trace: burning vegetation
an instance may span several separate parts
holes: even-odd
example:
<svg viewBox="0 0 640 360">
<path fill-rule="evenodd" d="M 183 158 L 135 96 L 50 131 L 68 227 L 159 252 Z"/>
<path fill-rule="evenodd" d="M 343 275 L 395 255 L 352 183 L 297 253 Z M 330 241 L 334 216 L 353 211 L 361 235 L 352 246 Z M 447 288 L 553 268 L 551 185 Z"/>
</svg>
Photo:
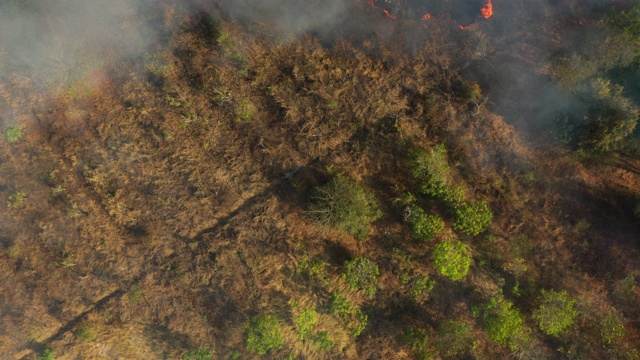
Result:
<svg viewBox="0 0 640 360">
<path fill-rule="evenodd" d="M 373 7 L 380 10 L 387 16 L 392 19 L 428 20 L 435 19 L 451 18 L 456 21 L 461 29 L 466 29 L 473 25 L 479 18 L 488 19 L 493 15 L 493 5 L 491 0 L 368 0 L 369 4 Z"/>
<path fill-rule="evenodd" d="M 640 6 L 601 7 L 601 2 L 492 0 L 502 16 L 493 16 L 492 1 L 354 1 L 240 0 L 236 1 L 114 0 L 108 6 L 83 0 L 9 1 L 0 3 L 0 323 L 0 358 L 15 359 L 406 359 L 639 359 L 640 337 L 640 129 Z M 473 31 L 459 31 L 450 19 L 464 28 L 483 20 Z M 271 12 L 255 11 L 268 2 Z"/>
</svg>

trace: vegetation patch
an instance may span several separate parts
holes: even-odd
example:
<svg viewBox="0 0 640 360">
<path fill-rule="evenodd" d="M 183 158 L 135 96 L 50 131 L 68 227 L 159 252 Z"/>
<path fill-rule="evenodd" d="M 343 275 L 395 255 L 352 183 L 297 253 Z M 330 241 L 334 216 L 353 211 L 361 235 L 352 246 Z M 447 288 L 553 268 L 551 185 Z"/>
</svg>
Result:
<svg viewBox="0 0 640 360">
<path fill-rule="evenodd" d="M 358 257 L 344 263 L 343 277 L 352 289 L 357 290 L 362 290 L 369 294 L 370 298 L 375 293 L 377 284 L 378 283 L 379 269 L 377 265 L 367 258 L 362 257 Z"/>
<path fill-rule="evenodd" d="M 24 130 L 24 127 L 23 127 L 19 125 L 14 125 L 4 129 L 2 132 L 4 136 L 9 143 L 14 143 L 18 141 L 22 138 Z"/>
<path fill-rule="evenodd" d="M 574 307 L 576 301 L 570 297 L 566 291 L 562 291 L 558 292 L 553 290 L 549 291 L 542 290 L 539 307 L 533 312 L 532 316 L 542 331 L 551 336 L 558 336 L 568 330 L 574 322 L 578 315 L 578 311 Z"/>
<path fill-rule="evenodd" d="M 459 241 L 449 239 L 437 245 L 434 250 L 435 265 L 437 270 L 441 275 L 445 276 L 454 281 L 460 280 L 466 276 L 471 262 L 468 246 Z"/>
<path fill-rule="evenodd" d="M 275 315 L 270 314 L 261 317 L 253 318 L 249 321 L 249 326 L 247 334 L 246 346 L 248 350 L 258 355 L 265 355 L 271 350 L 282 349 L 284 342 L 284 338 L 281 332 L 279 320 Z"/>
<path fill-rule="evenodd" d="M 490 339 L 508 347 L 514 351 L 517 347 L 517 343 L 518 337 L 522 335 L 524 331 L 524 320 L 517 308 L 514 308 L 512 303 L 503 299 L 491 298 L 488 302 L 474 309 L 474 315 L 480 319 L 484 329 Z"/>
<path fill-rule="evenodd" d="M 309 213 L 320 225 L 327 225 L 350 234 L 359 239 L 363 239 L 368 236 L 371 230 L 371 223 L 380 218 L 382 214 L 378 206 L 374 196 L 370 191 L 354 182 L 343 175 L 338 174 L 333 177 L 331 181 L 325 185 L 317 188 L 312 198 L 309 208 Z"/>
</svg>

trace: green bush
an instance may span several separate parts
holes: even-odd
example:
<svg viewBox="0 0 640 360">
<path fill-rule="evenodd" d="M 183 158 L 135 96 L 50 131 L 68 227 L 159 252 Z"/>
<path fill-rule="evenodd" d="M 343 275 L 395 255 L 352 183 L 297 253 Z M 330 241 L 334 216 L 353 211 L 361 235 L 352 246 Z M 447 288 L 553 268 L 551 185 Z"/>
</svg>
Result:
<svg viewBox="0 0 640 360">
<path fill-rule="evenodd" d="M 467 202 L 462 204 L 455 209 L 455 215 L 454 228 L 468 235 L 477 235 L 487 229 L 493 219 L 493 215 L 486 203 L 481 201 L 473 203 Z"/>
<path fill-rule="evenodd" d="M 22 192 L 17 192 L 9 196 L 7 204 L 9 208 L 20 208 L 24 206 L 24 201 L 26 197 L 26 194 Z"/>
<path fill-rule="evenodd" d="M 549 291 L 542 290 L 540 301 L 541 303 L 539 307 L 533 311 L 532 316 L 542 331 L 551 336 L 558 336 L 567 330 L 574 322 L 579 313 L 574 308 L 576 300 L 570 298 L 566 291 L 557 292 L 553 290 Z"/>
<path fill-rule="evenodd" d="M 524 320 L 517 308 L 514 308 L 512 303 L 503 299 L 491 298 L 488 302 L 479 307 L 474 310 L 474 315 L 480 318 L 484 329 L 490 339 L 510 348 L 515 351 L 518 337 L 524 333 Z"/>
<path fill-rule="evenodd" d="M 471 261 L 471 257 L 467 246 L 459 241 L 454 241 L 449 239 L 436 246 L 434 250 L 435 264 L 436 268 L 440 274 L 449 278 L 455 281 L 462 279 L 467 274 Z"/>
<path fill-rule="evenodd" d="M 344 293 L 337 291 L 333 291 L 329 303 L 329 309 L 331 313 L 337 315 L 342 319 L 349 330 L 354 336 L 359 336 L 365 328 L 367 324 L 368 318 L 360 309 L 351 305 L 351 304 Z"/>
<path fill-rule="evenodd" d="M 600 331 L 602 342 L 604 346 L 615 346 L 621 343 L 623 339 L 625 334 L 624 323 L 624 317 L 620 314 L 614 309 L 611 309 L 605 317 L 602 322 Z"/>
<path fill-rule="evenodd" d="M 252 318 L 249 322 L 249 327 L 247 335 L 246 347 L 250 351 L 259 355 L 264 355 L 272 349 L 281 349 L 284 343 L 284 339 L 279 327 L 279 322 L 276 316 L 272 315 L 266 315 L 258 318 Z"/>
<path fill-rule="evenodd" d="M 203 348 L 200 348 L 188 351 L 183 355 L 182 360 L 211 360 L 213 356 L 213 354 L 208 350 Z"/>
<path fill-rule="evenodd" d="M 441 197 L 445 190 L 449 184 L 449 174 L 450 168 L 448 163 L 447 154 L 444 144 L 439 144 L 429 151 L 424 149 L 415 149 L 411 155 L 413 168 L 412 176 L 421 183 L 421 191 L 426 195 L 437 197 Z"/>
<path fill-rule="evenodd" d="M 423 276 L 419 276 L 412 281 L 411 280 L 409 293 L 417 300 L 420 300 L 422 296 L 425 292 L 430 291 L 435 287 L 435 281 L 430 279 L 428 275 Z"/>
<path fill-rule="evenodd" d="M 315 347 L 322 350 L 327 350 L 331 349 L 334 345 L 333 341 L 327 331 L 320 331 L 315 335 L 311 337 L 311 340 Z"/>
<path fill-rule="evenodd" d="M 97 330 L 96 328 L 93 324 L 86 322 L 82 324 L 81 324 L 79 328 L 76 330 L 75 335 L 80 339 L 84 341 L 94 341 L 97 336 Z"/>
<path fill-rule="evenodd" d="M 360 186 L 342 175 L 336 175 L 330 182 L 323 186 L 317 188 L 311 202 L 309 212 L 314 219 L 319 223 L 323 225 L 327 225 L 348 233 L 359 239 L 363 239 L 369 234 L 372 222 L 380 218 L 382 214 L 377 205 L 374 195 L 368 190 Z"/>
<path fill-rule="evenodd" d="M 313 309 L 307 309 L 301 313 L 294 319 L 294 323 L 297 330 L 300 340 L 305 340 L 312 332 L 318 320 L 318 316 L 317 312 Z"/>
<path fill-rule="evenodd" d="M 55 358 L 55 351 L 49 348 L 45 350 L 40 354 L 38 355 L 37 360 L 54 360 Z"/>
<path fill-rule="evenodd" d="M 438 233 L 444 230 L 445 225 L 443 220 L 438 215 L 427 215 L 422 208 L 414 205 L 406 208 L 406 217 L 412 226 L 413 232 L 413 236 L 418 239 L 426 241 L 430 240 Z"/>
<path fill-rule="evenodd" d="M 417 328 L 410 326 L 405 329 L 405 339 L 410 345 L 413 353 L 416 360 L 430 360 L 434 358 L 434 352 L 429 341 L 429 337 L 424 329 Z"/>
<path fill-rule="evenodd" d="M 13 143 L 19 141 L 23 135 L 24 128 L 22 126 L 18 125 L 14 125 L 3 130 L 3 134 L 9 143 Z"/>
<path fill-rule="evenodd" d="M 351 288 L 355 290 L 364 290 L 371 296 L 375 293 L 377 284 L 378 283 L 379 269 L 377 265 L 367 258 L 362 257 L 358 257 L 346 262 L 345 262 L 343 275 L 342 276 L 348 283 Z"/>
<path fill-rule="evenodd" d="M 475 341 L 469 324 L 461 321 L 445 320 L 439 325 L 434 344 L 440 354 L 448 357 L 457 356 L 463 356 L 467 353 L 474 347 Z"/>
</svg>

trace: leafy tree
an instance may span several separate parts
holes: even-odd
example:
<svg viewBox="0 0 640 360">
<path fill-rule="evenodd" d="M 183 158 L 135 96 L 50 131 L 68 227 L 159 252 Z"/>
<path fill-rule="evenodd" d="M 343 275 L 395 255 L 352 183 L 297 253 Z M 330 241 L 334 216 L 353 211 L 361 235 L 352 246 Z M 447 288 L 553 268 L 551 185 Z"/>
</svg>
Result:
<svg viewBox="0 0 640 360">
<path fill-rule="evenodd" d="M 636 107 L 626 98 L 622 94 L 623 88 L 619 86 L 611 85 L 610 81 L 598 78 L 592 81 L 585 87 L 583 95 L 590 105 L 582 115 L 582 122 L 578 126 L 578 133 L 581 146 L 603 151 L 615 150 L 625 138 L 632 134 L 636 127 L 640 113 Z"/>
<path fill-rule="evenodd" d="M 466 202 L 455 208 L 455 215 L 454 228 L 468 235 L 477 235 L 488 228 L 493 218 L 493 215 L 486 203 L 480 201 L 476 202 Z"/>
<path fill-rule="evenodd" d="M 553 290 L 549 291 L 543 290 L 540 299 L 541 304 L 535 311 L 534 309 L 532 316 L 542 331 L 551 336 L 558 336 L 568 329 L 574 322 L 579 312 L 574 309 L 575 300 L 570 298 L 566 291 L 562 291 L 558 292 Z"/>
<path fill-rule="evenodd" d="M 420 149 L 415 149 L 412 154 L 413 172 L 412 170 L 413 177 L 421 182 L 421 191 L 426 195 L 437 197 L 442 196 L 449 184 L 449 174 L 450 168 L 448 162 L 446 149 L 444 144 L 439 144 L 430 150 Z"/>
<path fill-rule="evenodd" d="M 247 335 L 246 347 L 250 351 L 260 355 L 264 355 L 272 349 L 281 349 L 284 343 L 284 339 L 279 327 L 279 322 L 276 316 L 272 315 L 266 315 L 258 318 L 252 318 L 249 323 L 249 327 Z"/>
<path fill-rule="evenodd" d="M 330 182 L 321 187 L 317 188 L 311 202 L 309 212 L 318 223 L 331 226 L 339 230 L 344 231 L 354 236 L 359 239 L 363 239 L 369 234 L 372 222 L 380 218 L 382 214 L 377 205 L 374 195 L 368 190 L 364 188 L 342 175 L 336 175 Z"/>
<path fill-rule="evenodd" d="M 467 274 L 471 261 L 471 257 L 467 246 L 459 241 L 447 240 L 434 247 L 435 265 L 439 273 L 455 281 L 462 279 Z"/>
<path fill-rule="evenodd" d="M 371 296 L 375 292 L 378 281 L 377 277 L 379 276 L 379 269 L 377 265 L 366 257 L 358 257 L 346 262 L 345 263 L 343 277 L 349 284 L 352 289 L 358 289 L 366 291 Z"/>
<path fill-rule="evenodd" d="M 213 356 L 213 354 L 208 350 L 203 348 L 200 348 L 188 351 L 183 355 L 182 360 L 211 360 Z"/>
<path fill-rule="evenodd" d="M 524 333 L 523 318 L 517 308 L 514 308 L 512 303 L 506 300 L 502 299 L 491 298 L 488 302 L 475 309 L 474 310 L 474 315 L 480 318 L 483 325 L 483 327 L 490 339 L 510 348 L 515 350 L 517 338 Z"/>
<path fill-rule="evenodd" d="M 434 345 L 440 354 L 447 356 L 463 356 L 473 348 L 475 342 L 470 325 L 462 321 L 444 320 L 438 328 L 438 335 L 435 339 Z"/>
<path fill-rule="evenodd" d="M 405 215 L 408 221 L 411 223 L 414 237 L 426 241 L 431 240 L 436 234 L 444 230 L 445 223 L 438 215 L 427 215 L 422 208 L 414 205 L 413 206 L 407 207 Z"/>
</svg>

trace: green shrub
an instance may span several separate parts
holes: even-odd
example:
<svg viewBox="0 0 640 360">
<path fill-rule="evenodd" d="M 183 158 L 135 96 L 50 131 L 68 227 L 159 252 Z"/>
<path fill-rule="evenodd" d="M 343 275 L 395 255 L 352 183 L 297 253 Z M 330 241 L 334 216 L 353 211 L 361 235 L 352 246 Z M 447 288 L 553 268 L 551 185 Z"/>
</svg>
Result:
<svg viewBox="0 0 640 360">
<path fill-rule="evenodd" d="M 42 353 L 38 355 L 37 360 L 55 360 L 55 351 L 49 348 L 47 349 L 45 349 Z"/>
<path fill-rule="evenodd" d="M 445 223 L 438 215 L 427 215 L 422 208 L 414 205 L 406 208 L 406 218 L 411 223 L 414 237 L 426 241 L 431 240 L 436 234 L 444 230 Z"/>
<path fill-rule="evenodd" d="M 2 132 L 6 139 L 9 143 L 13 143 L 19 141 L 23 135 L 24 129 L 25 128 L 19 125 L 14 125 L 4 129 Z"/>
<path fill-rule="evenodd" d="M 315 347 L 321 350 L 327 350 L 331 349 L 334 345 L 333 341 L 327 331 L 320 331 L 315 335 L 311 336 L 311 340 Z"/>
<path fill-rule="evenodd" d="M 351 305 L 351 304 L 344 293 L 337 291 L 333 291 L 329 303 L 329 309 L 331 313 L 337 315 L 342 319 L 349 330 L 354 336 L 359 336 L 365 328 L 367 324 L 368 318 L 360 309 Z"/>
<path fill-rule="evenodd" d="M 493 215 L 486 203 L 481 201 L 472 203 L 468 202 L 462 204 L 455 209 L 455 215 L 454 228 L 468 235 L 477 235 L 488 228 L 492 221 Z"/>
<path fill-rule="evenodd" d="M 413 280 L 410 284 L 410 288 L 409 292 L 416 300 L 420 300 L 422 296 L 425 292 L 430 291 L 435 287 L 435 281 L 430 279 L 426 274 L 425 276 L 420 276 Z"/>
<path fill-rule="evenodd" d="M 202 348 L 197 348 L 199 349 L 190 350 L 185 353 L 182 358 L 182 360 L 211 360 L 213 356 L 212 352 L 206 349 Z"/>
<path fill-rule="evenodd" d="M 410 344 L 412 352 L 414 353 L 415 359 L 422 360 L 429 360 L 434 358 L 434 353 L 430 344 L 428 335 L 424 329 L 417 328 L 410 326 L 405 329 L 405 340 Z"/>
<path fill-rule="evenodd" d="M 467 274 L 471 261 L 471 257 L 467 246 L 459 241 L 454 241 L 449 239 L 436 246 L 434 250 L 435 264 L 436 268 L 440 274 L 449 278 L 455 281 L 462 279 Z"/>
<path fill-rule="evenodd" d="M 457 356 L 462 356 L 469 352 L 474 347 L 475 341 L 469 324 L 461 321 L 445 320 L 439 326 L 437 336 L 434 343 L 435 347 L 440 354 L 448 357 Z"/>
<path fill-rule="evenodd" d="M 377 284 L 378 283 L 379 269 L 377 265 L 367 258 L 362 257 L 358 257 L 346 262 L 345 262 L 343 275 L 342 276 L 348 283 L 351 288 L 355 290 L 364 290 L 371 296 L 375 293 Z"/>
<path fill-rule="evenodd" d="M 446 149 L 444 144 L 439 144 L 429 151 L 424 149 L 415 149 L 411 155 L 413 168 L 412 176 L 421 183 L 421 191 L 426 195 L 437 197 L 443 196 L 442 195 L 449 184 L 449 174 L 450 168 L 448 162 Z"/>
<path fill-rule="evenodd" d="M 611 309 L 605 317 L 602 322 L 600 331 L 602 342 L 604 346 L 615 346 L 621 343 L 623 339 L 625 334 L 624 323 L 624 317 L 620 314 L 614 309 Z"/>
<path fill-rule="evenodd" d="M 490 339 L 510 348 L 515 351 L 518 337 L 524 333 L 524 320 L 517 308 L 514 308 L 512 303 L 503 299 L 491 298 L 488 302 L 479 307 L 474 310 L 474 315 L 480 318 L 484 329 Z"/>
<path fill-rule="evenodd" d="M 551 336 L 558 336 L 567 330 L 574 322 L 578 314 L 574 307 L 576 300 L 570 298 L 566 291 L 557 292 L 553 290 L 549 291 L 542 290 L 540 301 L 541 303 L 539 307 L 533 311 L 532 316 L 542 331 Z"/>
<path fill-rule="evenodd" d="M 247 335 L 246 347 L 250 351 L 259 355 L 264 355 L 272 349 L 281 349 L 284 343 L 284 339 L 279 327 L 279 322 L 276 316 L 272 315 L 266 315 L 258 318 L 252 318 L 249 322 L 249 327 Z"/>
<path fill-rule="evenodd" d="M 301 313 L 294 319 L 294 323 L 297 330 L 300 340 L 305 340 L 312 332 L 318 320 L 318 316 L 317 312 L 313 309 L 307 309 Z"/>
<path fill-rule="evenodd" d="M 20 208 L 24 206 L 24 201 L 26 197 L 26 194 L 22 192 L 17 192 L 9 196 L 7 204 L 9 208 Z"/>
<path fill-rule="evenodd" d="M 76 330 L 75 335 L 80 339 L 84 341 L 94 341 L 97 336 L 97 330 L 96 328 L 93 324 L 86 322 L 82 324 L 81 324 L 79 328 Z"/>
<path fill-rule="evenodd" d="M 309 212 L 317 222 L 323 225 L 327 225 L 348 233 L 359 239 L 364 239 L 370 232 L 372 222 L 380 218 L 382 214 L 377 205 L 375 198 L 371 192 L 342 175 L 336 175 L 330 182 L 323 186 L 317 188 L 311 202 Z"/>
</svg>

